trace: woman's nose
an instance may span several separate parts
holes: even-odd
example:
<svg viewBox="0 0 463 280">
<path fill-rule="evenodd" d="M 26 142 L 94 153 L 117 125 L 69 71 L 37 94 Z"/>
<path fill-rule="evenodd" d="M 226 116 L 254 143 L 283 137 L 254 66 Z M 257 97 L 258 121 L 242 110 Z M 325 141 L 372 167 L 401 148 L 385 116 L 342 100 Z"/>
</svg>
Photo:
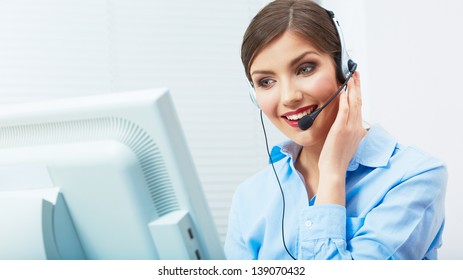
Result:
<svg viewBox="0 0 463 280">
<path fill-rule="evenodd" d="M 299 88 L 294 85 L 291 85 L 291 83 L 288 83 L 287 85 L 282 88 L 281 99 L 283 105 L 289 107 L 294 107 L 297 105 L 299 105 L 303 98 L 303 92 Z"/>
</svg>

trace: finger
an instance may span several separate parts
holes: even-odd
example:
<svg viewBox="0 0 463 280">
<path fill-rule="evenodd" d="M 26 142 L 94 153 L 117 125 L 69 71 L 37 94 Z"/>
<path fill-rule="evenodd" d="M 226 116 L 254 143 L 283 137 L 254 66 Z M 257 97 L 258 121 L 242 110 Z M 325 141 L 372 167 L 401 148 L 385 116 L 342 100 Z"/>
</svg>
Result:
<svg viewBox="0 0 463 280">
<path fill-rule="evenodd" d="M 348 99 L 350 110 L 350 114 L 349 118 L 350 122 L 354 125 L 362 122 L 362 101 L 361 97 L 360 76 L 357 70 L 356 72 L 354 72 L 352 77 L 348 83 L 348 87 L 349 91 Z"/>
<path fill-rule="evenodd" d="M 357 93 L 356 98 L 356 104 L 360 107 L 362 106 L 362 102 L 360 80 L 360 73 L 355 71 L 353 75 L 354 87 Z"/>
<path fill-rule="evenodd" d="M 343 90 L 339 96 L 339 107 L 337 116 L 335 122 L 342 125 L 346 125 L 347 122 L 349 118 L 349 113 L 350 109 L 349 106 L 348 95 L 345 89 L 343 89 Z"/>
<path fill-rule="evenodd" d="M 347 85 L 348 91 L 349 92 L 348 96 L 348 100 L 350 107 L 356 107 L 361 106 L 360 92 L 359 82 L 360 84 L 359 76 L 358 72 L 353 72 L 352 76 Z"/>
</svg>

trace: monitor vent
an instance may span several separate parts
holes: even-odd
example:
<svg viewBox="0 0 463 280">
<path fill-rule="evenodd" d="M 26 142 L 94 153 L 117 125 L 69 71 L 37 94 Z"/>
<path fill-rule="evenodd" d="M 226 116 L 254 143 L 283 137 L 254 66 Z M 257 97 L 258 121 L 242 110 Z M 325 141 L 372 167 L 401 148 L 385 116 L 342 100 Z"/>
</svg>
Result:
<svg viewBox="0 0 463 280">
<path fill-rule="evenodd" d="M 32 145 L 43 145 L 72 143 L 99 140 L 115 140 L 126 145 L 136 154 L 145 177 L 150 195 L 159 216 L 162 216 L 173 211 L 179 210 L 179 205 L 175 195 L 167 169 L 164 163 L 163 155 L 154 141 L 140 126 L 128 120 L 122 118 L 109 117 L 103 118 L 57 122 L 43 123 L 15 126 L 0 127 L 0 148 L 16 147 L 20 147 Z"/>
</svg>

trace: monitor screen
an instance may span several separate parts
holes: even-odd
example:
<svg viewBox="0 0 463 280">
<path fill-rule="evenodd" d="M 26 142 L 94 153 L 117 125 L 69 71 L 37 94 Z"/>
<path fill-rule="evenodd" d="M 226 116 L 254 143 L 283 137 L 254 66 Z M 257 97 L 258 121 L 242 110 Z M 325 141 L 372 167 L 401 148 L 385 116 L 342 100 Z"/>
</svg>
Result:
<svg viewBox="0 0 463 280">
<path fill-rule="evenodd" d="M 0 222 L 3 230 L 0 234 L 0 259 L 224 259 L 222 246 L 171 97 L 167 89 L 148 90 L 69 98 L 28 103 L 2 105 L 0 109 Z"/>
</svg>

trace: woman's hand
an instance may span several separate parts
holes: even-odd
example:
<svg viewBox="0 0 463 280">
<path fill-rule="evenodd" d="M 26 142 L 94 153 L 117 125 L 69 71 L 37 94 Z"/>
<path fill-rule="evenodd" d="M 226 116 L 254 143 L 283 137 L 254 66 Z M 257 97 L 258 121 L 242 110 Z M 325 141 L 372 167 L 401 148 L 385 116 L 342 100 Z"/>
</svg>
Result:
<svg viewBox="0 0 463 280">
<path fill-rule="evenodd" d="M 361 111 L 362 103 L 361 96 L 360 81 L 358 72 L 354 72 L 353 76 L 348 83 L 348 93 L 344 92 L 340 94 L 339 101 L 339 110 L 336 118 L 327 136 L 319 160 L 319 182 L 317 194 L 316 204 L 334 204 L 345 205 L 345 177 L 349 163 L 355 154 L 361 139 L 365 136 L 366 132 L 362 125 L 362 116 Z"/>
</svg>

